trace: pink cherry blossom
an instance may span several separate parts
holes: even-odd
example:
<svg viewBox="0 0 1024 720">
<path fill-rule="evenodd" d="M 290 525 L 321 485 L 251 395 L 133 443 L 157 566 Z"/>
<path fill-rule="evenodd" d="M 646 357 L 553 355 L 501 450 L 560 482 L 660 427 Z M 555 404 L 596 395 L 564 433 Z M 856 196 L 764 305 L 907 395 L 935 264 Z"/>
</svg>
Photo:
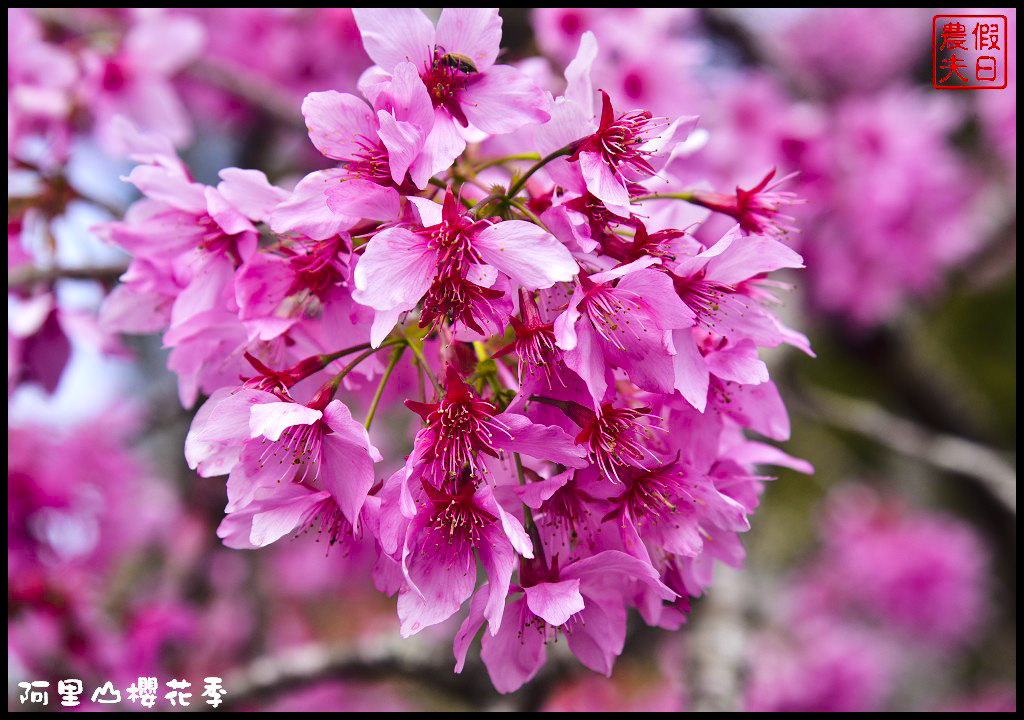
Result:
<svg viewBox="0 0 1024 720">
<path fill-rule="evenodd" d="M 414 308 L 424 300 L 421 325 L 430 326 L 447 317 L 481 334 L 484 325 L 501 325 L 508 313 L 497 302 L 506 294 L 492 288 L 499 273 L 518 286 L 528 289 L 546 288 L 559 281 L 569 280 L 578 269 L 568 250 L 552 236 L 535 225 L 517 220 L 502 221 L 475 220 L 461 209 L 455 196 L 449 189 L 442 206 L 431 202 L 416 202 L 420 220 L 418 226 L 388 228 L 374 235 L 355 268 L 355 300 L 377 310 L 372 341 L 378 345 L 392 328 L 398 315 Z"/>
<path fill-rule="evenodd" d="M 499 49 L 502 21 L 496 9 L 463 8 L 443 10 L 436 28 L 420 9 L 355 9 L 354 13 L 367 53 L 377 65 L 362 76 L 361 86 L 371 94 L 377 91 L 372 87 L 395 72 L 400 64 L 411 63 L 416 69 L 434 107 L 435 119 L 422 157 L 414 166 L 413 177 L 423 179 L 447 167 L 465 149 L 466 141 L 479 133 L 494 134 L 509 133 L 527 124 L 547 121 L 548 98 L 523 72 L 511 66 L 495 64 Z"/>
</svg>

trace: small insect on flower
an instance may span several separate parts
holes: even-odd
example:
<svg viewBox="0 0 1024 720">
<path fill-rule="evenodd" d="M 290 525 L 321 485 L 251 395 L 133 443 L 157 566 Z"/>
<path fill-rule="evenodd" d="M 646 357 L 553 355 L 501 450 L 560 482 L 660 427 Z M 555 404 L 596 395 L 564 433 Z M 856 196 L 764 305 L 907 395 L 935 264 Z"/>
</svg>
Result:
<svg viewBox="0 0 1024 720">
<path fill-rule="evenodd" d="M 446 52 L 440 58 L 438 62 L 442 65 L 457 70 L 466 74 L 473 74 L 478 72 L 477 68 L 469 58 L 461 54 L 450 52 Z"/>
</svg>

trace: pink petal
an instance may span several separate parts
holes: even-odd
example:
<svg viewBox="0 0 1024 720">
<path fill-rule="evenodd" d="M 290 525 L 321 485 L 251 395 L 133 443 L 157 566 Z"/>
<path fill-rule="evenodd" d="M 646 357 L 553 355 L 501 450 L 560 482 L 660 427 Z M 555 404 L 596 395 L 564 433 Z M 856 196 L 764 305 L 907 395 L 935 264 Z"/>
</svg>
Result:
<svg viewBox="0 0 1024 720">
<path fill-rule="evenodd" d="M 595 117 L 595 96 L 591 76 L 591 71 L 598 52 L 598 46 L 594 33 L 588 30 L 581 37 L 576 55 L 566 68 L 565 73 L 566 83 L 565 98 L 578 106 L 588 119 Z M 590 133 L 586 130 L 580 137 Z"/>
<path fill-rule="evenodd" d="M 628 217 L 629 211 L 630 197 L 623 180 L 612 172 L 611 168 L 598 154 L 591 152 L 581 152 L 579 158 L 579 164 L 589 192 L 601 200 L 609 210 L 624 217 Z"/>
<path fill-rule="evenodd" d="M 598 242 L 590 237 L 590 229 L 588 220 L 581 214 L 569 209 L 563 205 L 555 205 L 542 213 L 539 217 L 556 238 L 568 246 L 584 253 L 591 253 L 598 248 Z"/>
<path fill-rule="evenodd" d="M 332 400 L 324 410 L 324 420 L 336 435 L 351 444 L 361 447 L 366 451 L 373 462 L 379 462 L 383 459 L 379 451 L 372 444 L 365 426 L 354 419 L 348 407 L 339 400 Z"/>
<path fill-rule="evenodd" d="M 132 334 L 147 334 L 159 332 L 169 324 L 171 307 L 173 298 L 161 292 L 143 292 L 130 285 L 120 284 L 115 287 L 104 299 L 100 309 L 99 320 L 101 327 L 110 332 L 122 332 Z"/>
<path fill-rule="evenodd" d="M 484 611 L 484 615 L 488 622 L 491 636 L 499 630 L 512 575 L 517 565 L 515 553 L 501 530 L 492 525 L 484 530 L 484 542 L 479 545 L 478 551 L 482 565 L 489 579 L 488 586 L 487 601 Z"/>
<path fill-rule="evenodd" d="M 673 358 L 675 379 L 674 383 L 675 389 L 679 390 L 684 399 L 701 413 L 705 411 L 710 380 L 709 371 L 707 365 L 696 344 L 689 329 L 673 331 L 673 343 L 677 353 Z"/>
<path fill-rule="evenodd" d="M 202 24 L 193 18 L 163 14 L 156 16 L 151 16 L 136 24 L 126 35 L 124 41 L 125 52 L 131 56 L 137 65 L 162 75 L 171 75 L 196 58 L 202 49 L 205 39 L 205 32 Z"/>
<path fill-rule="evenodd" d="M 268 393 L 245 389 L 222 388 L 214 393 L 198 410 L 185 440 L 185 455 L 189 466 L 205 478 L 228 473 L 237 463 L 243 444 L 250 437 L 249 422 L 251 406 L 257 403 L 276 401 L 276 397 Z"/>
<path fill-rule="evenodd" d="M 574 288 L 573 294 L 565 311 L 555 318 L 553 326 L 557 347 L 566 351 L 574 349 L 578 345 L 577 324 L 581 316 L 579 305 L 583 298 L 583 292 L 578 283 Z"/>
<path fill-rule="evenodd" d="M 585 605 L 584 600 L 579 591 L 581 581 L 577 578 L 554 582 L 541 583 L 525 589 L 527 605 L 531 612 L 545 620 L 548 624 L 556 627 L 565 623 L 572 615 L 583 610 Z"/>
<path fill-rule="evenodd" d="M 239 307 L 239 318 L 243 321 L 272 316 L 290 292 L 295 278 L 286 259 L 268 253 L 260 252 L 255 254 L 236 272 L 234 286 L 234 295 Z"/>
<path fill-rule="evenodd" d="M 127 85 L 125 94 L 119 99 L 123 106 L 117 110 L 127 114 L 143 128 L 166 135 L 177 146 L 182 146 L 190 140 L 192 133 L 192 121 L 175 88 L 170 81 L 158 76 L 149 75 Z M 99 135 L 104 136 L 112 132 L 108 122 L 103 122 Z"/>
<path fill-rule="evenodd" d="M 489 134 L 505 134 L 530 124 L 547 122 L 550 118 L 550 97 L 525 74 L 512 66 L 498 65 L 479 75 L 475 75 L 459 97 L 459 104 L 471 125 Z"/>
<path fill-rule="evenodd" d="M 496 690 L 503 693 L 514 692 L 535 675 L 543 664 L 546 656 L 544 637 L 542 633 L 526 625 L 527 619 L 531 617 L 526 605 L 525 596 L 510 602 L 505 609 L 500 629 L 496 635 L 492 636 L 485 635 L 482 641 L 481 655 Z"/>
<path fill-rule="evenodd" d="M 475 500 L 479 506 L 498 518 L 505 536 L 517 552 L 524 557 L 529 559 L 533 559 L 533 546 L 529 536 L 518 519 L 506 511 L 495 499 L 490 486 L 484 484 L 476 491 Z"/>
<path fill-rule="evenodd" d="M 621 584 L 622 580 L 638 580 L 661 590 L 666 599 L 674 598 L 675 594 L 660 581 L 658 573 L 649 563 L 617 550 L 606 550 L 568 564 L 562 569 L 561 578 L 579 578 L 585 583 Z"/>
<path fill-rule="evenodd" d="M 247 442 L 244 446 L 240 455 L 240 461 L 229 474 L 226 486 L 228 500 L 226 511 L 231 513 L 246 509 L 259 509 L 254 503 L 259 494 L 290 483 L 297 470 L 297 466 L 276 456 L 281 449 L 267 446 L 262 443 Z"/>
<path fill-rule="evenodd" d="M 327 205 L 332 211 L 346 216 L 359 217 L 386 222 L 393 221 L 398 218 L 400 210 L 400 195 L 395 189 L 379 185 L 371 181 L 357 178 L 346 178 L 330 186 L 327 191 Z"/>
<path fill-rule="evenodd" d="M 580 615 L 580 621 L 567 636 L 570 650 L 585 667 L 610 677 L 615 659 L 623 649 L 626 631 L 626 613 L 621 601 L 612 601 L 605 603 L 600 603 L 590 600 Z"/>
<path fill-rule="evenodd" d="M 135 185 L 137 189 L 151 199 L 163 202 L 175 208 L 196 214 L 205 213 L 206 207 L 204 188 L 200 184 L 191 182 L 177 171 L 162 167 L 143 165 L 134 168 L 130 174 L 122 179 Z"/>
<path fill-rule="evenodd" d="M 163 336 L 166 347 L 175 345 L 185 338 L 204 328 L 207 320 L 212 316 L 219 316 L 226 313 L 227 300 L 233 295 L 232 280 L 234 272 L 233 263 L 222 255 L 210 255 L 189 283 L 179 294 L 172 307 L 170 331 Z"/>
<path fill-rule="evenodd" d="M 415 209 L 421 225 L 427 227 L 439 224 L 442 220 L 442 205 L 427 198 L 415 196 L 409 196 L 407 199 Z"/>
<path fill-rule="evenodd" d="M 218 172 L 223 181 L 217 185 L 218 192 L 232 205 L 252 221 L 267 222 L 274 208 L 289 197 L 289 193 L 270 184 L 262 171 L 233 168 L 226 168 Z"/>
<path fill-rule="evenodd" d="M 233 549 L 258 549 L 250 540 L 254 510 L 229 513 L 223 518 L 216 531 L 217 535 L 223 542 L 226 547 Z"/>
<path fill-rule="evenodd" d="M 805 474 L 814 474 L 814 467 L 806 461 L 792 456 L 773 446 L 756 442 L 746 442 L 729 450 L 728 457 L 740 463 L 755 465 L 765 464 L 786 467 Z"/>
<path fill-rule="evenodd" d="M 673 285 L 671 277 L 665 273 L 649 269 L 641 269 L 636 272 L 624 275 L 616 287 L 616 291 L 631 293 L 640 298 L 652 308 L 659 327 L 665 330 L 687 328 L 695 324 L 696 318 L 695 314 L 680 298 Z"/>
<path fill-rule="evenodd" d="M 419 69 L 411 63 L 405 62 L 396 66 L 390 79 L 382 84 L 373 101 L 374 107 L 378 112 L 382 111 L 394 117 L 396 121 L 406 122 L 423 131 L 424 136 L 434 123 L 434 109 L 427 89 L 419 75 Z"/>
<path fill-rule="evenodd" d="M 436 108 L 435 118 L 420 154 L 410 168 L 410 176 L 417 187 L 425 187 L 430 177 L 451 167 L 455 159 L 465 150 L 466 141 L 456 126 L 455 122 L 444 108 Z"/>
<path fill-rule="evenodd" d="M 360 512 L 375 479 L 373 464 L 382 460 L 380 453 L 371 443 L 364 425 L 355 421 L 347 407 L 338 400 L 332 400 L 324 410 L 324 419 L 333 432 L 324 437 L 322 446 L 324 474 L 323 481 L 324 487 L 330 491 L 346 517 L 357 532 Z"/>
<path fill-rule="evenodd" d="M 322 473 L 321 480 L 324 486 L 332 495 L 345 516 L 357 532 L 360 511 L 375 480 L 372 458 L 365 447 L 348 442 L 337 434 L 332 433 L 325 436 L 322 441 Z"/>
<path fill-rule="evenodd" d="M 620 331 L 623 342 L 627 343 L 623 351 L 606 341 L 602 348 L 603 353 L 607 362 L 624 370 L 632 382 L 642 389 L 663 394 L 671 394 L 674 388 L 675 372 L 672 358 L 666 346 L 671 344 L 671 331 L 657 332 L 657 328 L 639 338 L 635 338 L 620 324 Z"/>
<path fill-rule="evenodd" d="M 803 260 L 796 252 L 779 242 L 770 238 L 758 236 L 750 237 L 740 237 L 737 229 L 727 235 L 722 241 L 729 240 L 725 251 L 711 259 L 707 265 L 707 278 L 726 285 L 734 285 L 760 274 L 774 271 L 783 268 L 804 268 Z"/>
<path fill-rule="evenodd" d="M 405 478 L 405 468 L 400 468 L 386 480 L 380 493 L 379 540 L 383 553 L 397 558 L 400 545 L 404 540 L 409 523 L 409 518 L 404 515 L 401 510 L 400 496 Z"/>
<path fill-rule="evenodd" d="M 591 115 L 586 113 L 579 105 L 563 97 L 558 97 L 549 110 L 550 120 L 534 129 L 534 137 L 538 152 L 543 156 L 551 153 L 571 143 L 594 133 L 596 125 Z M 567 163 L 564 159 L 560 159 L 565 166 L 559 173 L 558 182 L 574 192 L 579 192 L 585 187 L 576 163 Z M 546 170 L 560 161 L 557 159 L 544 168 Z M 568 175 L 568 179 L 561 176 Z"/>
<path fill-rule="evenodd" d="M 600 407 L 612 384 L 612 371 L 602 352 L 601 340 L 588 320 L 577 327 L 577 344 L 573 349 L 565 352 L 563 357 L 565 364 L 583 380 L 589 391 L 595 407 Z"/>
<path fill-rule="evenodd" d="M 361 219 L 336 213 L 328 207 L 326 193 L 328 189 L 347 175 L 347 171 L 341 168 L 311 173 L 301 180 L 295 188 L 290 197 L 275 208 L 271 214 L 270 220 L 271 228 L 275 233 L 284 234 L 292 232 L 304 235 L 314 240 L 322 240 L 334 237 L 355 226 Z"/>
<path fill-rule="evenodd" d="M 684 143 L 699 121 L 697 116 L 684 116 L 678 118 L 674 121 L 658 135 L 643 145 L 643 151 L 649 153 L 648 160 L 655 171 L 659 171 L 678 153 L 688 153 L 693 151 Z"/>
<path fill-rule="evenodd" d="M 745 338 L 738 343 L 717 351 L 709 353 L 706 357 L 708 369 L 717 376 L 723 379 L 745 384 L 757 385 L 770 379 L 768 369 L 764 362 L 759 358 L 757 348 L 751 340 Z"/>
<path fill-rule="evenodd" d="M 442 11 L 436 30 L 435 44 L 449 53 L 455 53 L 470 59 L 477 70 L 481 72 L 492 66 L 498 54 L 502 33 L 502 20 L 496 8 L 446 8 Z"/>
<path fill-rule="evenodd" d="M 308 129 L 310 138 L 316 148 L 326 156 L 339 160 L 354 159 L 360 148 L 360 143 L 376 138 L 377 123 L 373 110 L 367 103 L 353 95 L 332 91 L 309 93 L 302 102 L 302 113 Z"/>
<path fill-rule="evenodd" d="M 297 425 L 312 425 L 324 415 L 321 411 L 293 402 L 272 402 L 252 405 L 249 422 L 250 435 L 253 439 L 262 436 L 276 442 L 287 428 Z"/>
<path fill-rule="evenodd" d="M 527 289 L 538 289 L 550 287 L 557 282 L 569 281 L 579 271 L 579 267 L 566 247 L 543 229 L 533 223 L 516 220 L 511 220 L 494 224 L 486 228 L 475 237 L 473 243 L 484 261 L 510 277 L 514 283 Z"/>
<path fill-rule="evenodd" d="M 495 416 L 494 421 L 506 425 L 511 435 L 511 440 L 507 440 L 499 435 L 495 435 L 495 443 L 498 448 L 520 453 L 539 459 L 546 460 L 571 467 L 586 467 L 588 463 L 585 459 L 586 453 L 582 446 L 577 445 L 573 437 L 557 426 L 550 426 L 534 423 L 524 416 L 506 412 Z"/>
<path fill-rule="evenodd" d="M 204 191 L 208 213 L 216 222 L 226 235 L 234 235 L 246 232 L 255 232 L 255 228 L 252 223 L 224 198 L 215 188 L 207 186 Z"/>
<path fill-rule="evenodd" d="M 421 10 L 414 8 L 354 8 L 353 13 L 362 37 L 364 49 L 373 61 L 390 73 L 400 62 L 410 62 L 419 69 L 431 62 L 435 40 L 435 30 L 433 24 Z"/>
<path fill-rule="evenodd" d="M 788 440 L 790 435 L 790 424 L 787 411 L 774 383 L 770 380 L 756 385 L 743 385 L 723 381 L 721 410 L 744 426 L 774 440 L 783 441 Z"/>
<path fill-rule="evenodd" d="M 397 324 L 402 314 L 409 310 L 399 307 L 387 310 L 376 310 L 371 325 L 370 340 L 372 347 L 379 347 L 381 343 L 385 340 Z"/>
<path fill-rule="evenodd" d="M 309 516 L 319 505 L 331 497 L 327 492 L 314 492 L 300 485 L 290 484 L 281 487 L 273 499 L 260 502 L 261 507 L 265 508 L 255 514 L 252 519 L 252 526 L 249 540 L 255 547 L 264 547 L 291 533 L 303 524 L 303 520 Z"/>
<path fill-rule="evenodd" d="M 389 114 L 383 111 L 378 111 L 378 118 L 380 128 L 378 135 L 387 150 L 392 180 L 397 184 L 401 184 L 405 179 L 409 169 L 419 154 L 423 146 L 426 133 L 411 123 L 396 120 Z"/>
<path fill-rule="evenodd" d="M 488 584 L 484 583 L 473 597 L 468 614 L 455 635 L 453 647 L 456 660 L 455 673 L 461 673 L 464 666 L 466 656 L 469 648 L 485 620 L 483 612 L 488 596 Z"/>
<path fill-rule="evenodd" d="M 661 263 L 660 259 L 645 255 L 638 259 L 627 264 L 618 266 L 611 269 L 590 276 L 590 280 L 596 284 L 602 284 L 620 278 Z"/>
<path fill-rule="evenodd" d="M 531 482 L 525 485 L 519 485 L 511 486 L 516 496 L 526 505 L 533 509 L 537 509 L 559 489 L 565 486 L 572 476 L 572 471 L 566 471 L 544 480 Z"/>
<path fill-rule="evenodd" d="M 472 594 L 476 579 L 475 562 L 471 551 L 453 554 L 442 564 L 437 556 L 425 550 L 436 543 L 446 543 L 447 539 L 443 537 L 431 537 L 429 528 L 424 531 L 422 545 L 414 552 L 410 552 L 406 560 L 409 581 L 415 585 L 419 592 L 408 584 L 400 590 L 397 605 L 398 614 L 401 624 L 400 632 L 403 637 L 408 637 L 428 626 L 442 622 L 452 616 Z M 414 532 L 415 524 L 410 526 L 410 532 Z"/>
<path fill-rule="evenodd" d="M 356 290 L 353 294 L 355 301 L 379 310 L 408 309 L 414 308 L 429 288 L 436 273 L 437 263 L 437 253 L 429 248 L 424 237 L 403 228 L 393 227 L 376 234 L 370 241 L 355 267 L 354 276 Z"/>
</svg>

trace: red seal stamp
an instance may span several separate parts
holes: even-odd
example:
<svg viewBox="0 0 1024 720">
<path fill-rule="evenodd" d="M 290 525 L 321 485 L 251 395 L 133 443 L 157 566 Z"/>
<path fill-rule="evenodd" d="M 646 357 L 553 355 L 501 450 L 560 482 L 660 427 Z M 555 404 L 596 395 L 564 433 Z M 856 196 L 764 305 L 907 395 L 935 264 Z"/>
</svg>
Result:
<svg viewBox="0 0 1024 720">
<path fill-rule="evenodd" d="M 1002 15 L 936 15 L 933 19 L 933 87 L 937 89 L 999 89 L 1007 87 L 1007 66 L 1008 50 L 1007 17 Z"/>
</svg>

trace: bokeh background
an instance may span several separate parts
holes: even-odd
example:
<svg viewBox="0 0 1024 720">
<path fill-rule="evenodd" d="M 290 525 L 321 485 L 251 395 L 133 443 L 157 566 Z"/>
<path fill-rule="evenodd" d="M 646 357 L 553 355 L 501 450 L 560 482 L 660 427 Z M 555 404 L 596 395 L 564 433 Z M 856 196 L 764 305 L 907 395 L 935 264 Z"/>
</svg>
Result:
<svg viewBox="0 0 1024 720">
<path fill-rule="evenodd" d="M 795 207 L 791 242 L 807 259 L 783 310 L 787 323 L 808 334 L 817 357 L 783 351 L 766 358 L 792 416 L 793 432 L 786 451 L 815 465 L 811 477 L 783 470 L 768 487 L 747 537 L 745 570 L 719 569 L 711 594 L 695 602 L 689 624 L 674 634 L 635 625 L 612 678 L 599 677 L 564 658 L 514 695 L 497 696 L 478 662 L 453 675 L 450 640 L 459 618 L 403 642 L 393 604 L 370 583 L 370 557 L 344 556 L 309 535 L 252 553 L 225 549 L 214 534 L 225 503 L 223 482 L 200 479 L 186 468 L 181 447 L 194 410 L 181 408 L 158 336 L 112 336 L 96 312 L 127 260 L 89 233 L 92 225 L 120 216 L 133 199 L 111 124 L 118 113 L 174 138 L 198 181 L 209 182 L 223 166 L 258 167 L 283 186 L 323 164 L 305 134 L 298 104 L 310 90 L 351 90 L 368 64 L 350 11 L 343 9 L 9 10 L 9 393 L 8 468 L 9 708 L 22 710 L 20 681 L 49 680 L 53 707 L 58 679 L 81 678 L 89 692 L 108 680 L 124 689 L 141 675 L 190 679 L 198 700 L 203 676 L 223 677 L 226 708 L 273 710 L 528 709 L 577 710 L 1014 710 L 1016 659 L 1016 43 L 1014 10 L 670 10 L 504 9 L 504 62 L 518 63 L 553 92 L 584 31 L 594 31 L 601 49 L 593 77 L 619 107 L 700 115 L 707 142 L 675 171 L 723 192 L 754 186 L 773 166 L 805 203 Z M 931 87 L 931 16 L 961 12 L 1007 15 L 1010 85 L 1006 90 L 942 91 Z M 728 227 L 727 218 L 699 229 L 709 237 Z"/>
</svg>

